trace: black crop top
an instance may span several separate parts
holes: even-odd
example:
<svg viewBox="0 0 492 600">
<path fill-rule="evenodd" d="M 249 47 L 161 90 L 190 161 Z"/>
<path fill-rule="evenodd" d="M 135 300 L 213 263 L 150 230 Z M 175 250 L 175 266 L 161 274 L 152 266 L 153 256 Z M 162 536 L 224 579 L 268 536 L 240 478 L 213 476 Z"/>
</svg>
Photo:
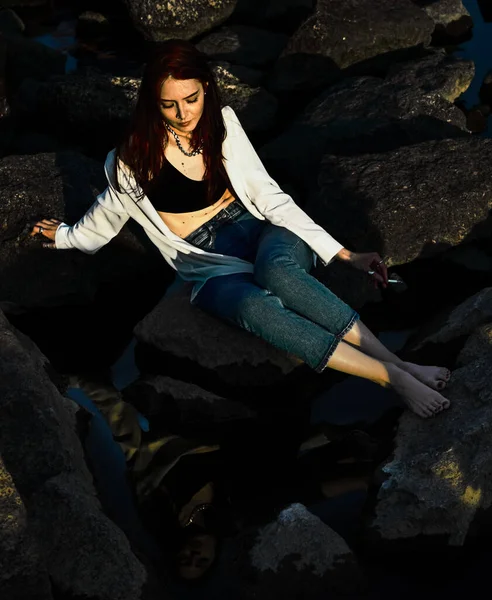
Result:
<svg viewBox="0 0 492 600">
<path fill-rule="evenodd" d="M 203 209 L 219 200 L 227 189 L 227 185 L 222 178 L 217 182 L 213 202 L 211 203 L 207 201 L 208 180 L 194 180 L 189 178 L 182 173 L 168 161 L 166 160 L 158 175 L 150 183 L 146 194 L 157 211 L 172 213 L 186 213 L 196 211 Z"/>
</svg>

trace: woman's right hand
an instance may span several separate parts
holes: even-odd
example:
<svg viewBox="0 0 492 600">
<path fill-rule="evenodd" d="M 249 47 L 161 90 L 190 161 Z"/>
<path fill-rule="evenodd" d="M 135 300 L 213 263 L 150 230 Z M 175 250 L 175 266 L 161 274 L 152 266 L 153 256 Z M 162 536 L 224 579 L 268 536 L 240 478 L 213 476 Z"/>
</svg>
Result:
<svg viewBox="0 0 492 600">
<path fill-rule="evenodd" d="M 35 224 L 32 231 L 30 235 L 32 236 L 40 234 L 51 240 L 51 243 L 44 243 L 42 247 L 49 248 L 56 248 L 55 242 L 55 238 L 56 232 L 61 223 L 62 222 L 56 219 L 43 219 Z"/>
</svg>

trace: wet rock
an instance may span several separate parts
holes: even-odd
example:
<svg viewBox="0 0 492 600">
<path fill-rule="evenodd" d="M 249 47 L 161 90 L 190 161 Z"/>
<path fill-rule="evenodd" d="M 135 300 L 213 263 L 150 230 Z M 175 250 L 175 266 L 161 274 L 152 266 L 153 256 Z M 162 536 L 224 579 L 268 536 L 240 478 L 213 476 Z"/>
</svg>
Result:
<svg viewBox="0 0 492 600">
<path fill-rule="evenodd" d="M 463 4 L 462 0 L 413 0 L 416 5 L 420 6 L 435 23 L 437 28 L 441 30 L 448 35 L 453 36 L 459 36 L 473 27 L 473 21 L 468 11 Z"/>
<path fill-rule="evenodd" d="M 294 369 L 298 361 L 244 330 L 240 329 L 210 315 L 190 304 L 189 299 L 190 288 L 184 288 L 175 294 L 166 295 L 156 307 L 135 327 L 134 334 L 141 347 L 137 349 L 136 356 L 141 372 L 156 372 L 195 383 L 210 390 L 214 379 L 220 382 L 214 386 L 247 386 L 251 389 L 279 383 L 283 377 Z M 142 347 L 147 351 L 142 352 Z"/>
<path fill-rule="evenodd" d="M 491 224 L 488 218 L 492 202 L 492 191 L 484 167 L 492 156 L 492 142 L 484 139 L 469 138 L 426 142 L 405 147 L 386 153 L 346 157 L 324 156 L 318 181 L 320 189 L 312 195 L 308 206 L 313 218 L 349 248 L 361 251 L 377 250 L 385 259 L 387 266 L 407 263 L 417 258 L 434 256 L 464 241 L 489 236 Z"/>
<path fill-rule="evenodd" d="M 154 41 L 163 41 L 175 38 L 190 39 L 211 29 L 221 24 L 232 14 L 237 0 L 216 0 L 212 2 L 205 0 L 173 0 L 158 2 L 135 0 L 124 0 L 135 27 L 147 39 Z"/>
<path fill-rule="evenodd" d="M 213 67 L 213 72 L 219 88 L 222 102 L 222 104 L 231 106 L 237 114 L 245 130 L 249 132 L 256 132 L 268 130 L 275 125 L 275 116 L 277 111 L 278 103 L 274 96 L 261 87 L 252 87 L 240 79 L 240 75 L 235 75 L 232 69 L 230 70 L 222 63 Z"/>
<path fill-rule="evenodd" d="M 260 67 L 276 60 L 288 41 L 288 36 L 271 32 L 261 29 L 238 25 L 232 25 L 220 29 L 208 35 L 197 44 L 197 48 L 215 60 L 223 60 L 251 67 Z"/>
<path fill-rule="evenodd" d="M 30 340 L 12 328 L 0 313 L 0 400 L 2 416 L 0 427 L 0 451 L 2 458 L 0 469 L 0 510 L 10 509 L 9 518 L 2 520 L 1 546 L 2 574 L 2 592 L 9 598 L 39 598 L 51 600 L 51 593 L 99 599 L 136 600 L 142 598 L 147 576 L 144 568 L 131 551 L 128 541 L 121 531 L 103 514 L 85 463 L 83 450 L 77 436 L 73 404 L 61 396 L 47 375 L 45 358 Z M 13 560 L 4 562 L 10 556 Z"/>
<path fill-rule="evenodd" d="M 441 338 L 472 332 L 457 360 L 457 366 L 444 394 L 451 402 L 451 409 L 431 420 L 423 420 L 407 412 L 401 419 L 397 436 L 394 457 L 383 469 L 388 478 L 380 489 L 372 529 L 384 540 L 412 539 L 419 535 L 430 536 L 442 536 L 451 545 L 463 545 L 468 535 L 480 535 L 481 524 L 490 522 L 491 495 L 489 479 L 492 461 L 489 443 L 492 413 L 492 395 L 490 389 L 490 371 L 492 367 L 491 334 L 492 317 L 491 289 L 488 288 L 456 309 L 451 322 L 440 333 Z"/>
<path fill-rule="evenodd" d="M 100 284 L 105 281 L 112 281 L 112 285 L 116 286 L 128 277 L 162 265 L 161 257 L 151 248 L 147 250 L 127 227 L 95 257 L 76 251 L 51 251 L 41 247 L 42 240 L 29 237 L 32 225 L 40 218 L 55 217 L 70 223 L 76 222 L 93 203 L 97 194 L 106 188 L 106 180 L 101 164 L 76 153 L 60 153 L 54 154 L 44 154 L 4 157 L 0 162 L 0 298 L 27 307 L 52 305 L 65 302 L 82 305 L 93 300 Z"/>
<path fill-rule="evenodd" d="M 277 598 L 292 600 L 297 598 L 314 599 L 335 593 L 344 594 L 362 593 L 365 585 L 364 577 L 351 550 L 342 538 L 300 504 L 292 504 L 280 512 L 275 520 L 253 533 L 244 532 L 241 537 L 242 552 L 238 553 L 235 566 L 241 578 L 241 591 L 238 596 L 243 600 L 254 598 L 258 600 Z"/>
<path fill-rule="evenodd" d="M 374 152 L 431 139 L 439 139 L 466 135 L 466 117 L 452 102 L 472 83 L 474 68 L 472 61 L 463 61 L 447 55 L 444 50 L 432 50 L 419 60 L 396 64 L 392 68 L 385 79 L 369 77 L 347 79 L 333 86 L 310 103 L 290 128 L 260 150 L 260 155 L 275 176 L 306 188 L 315 184 L 319 160 L 323 152 L 348 153 Z"/>
<path fill-rule="evenodd" d="M 333 0 L 319 0 L 315 12 L 298 30 L 292 37 L 277 63 L 269 87 L 273 92 L 283 92 L 318 88 L 332 79 L 337 71 L 385 54 L 388 58 L 378 62 L 388 65 L 390 55 L 401 50 L 429 44 L 434 26 L 433 21 L 419 8 L 409 0 L 386 0 L 376 3 L 369 0 L 351 0 L 344 2 Z"/>
</svg>

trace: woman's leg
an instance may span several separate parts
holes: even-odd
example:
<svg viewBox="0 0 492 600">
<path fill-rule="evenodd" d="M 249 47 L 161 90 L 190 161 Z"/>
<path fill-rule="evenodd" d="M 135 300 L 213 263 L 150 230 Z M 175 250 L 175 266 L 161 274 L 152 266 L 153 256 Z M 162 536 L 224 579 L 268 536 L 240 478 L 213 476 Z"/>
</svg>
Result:
<svg viewBox="0 0 492 600">
<path fill-rule="evenodd" d="M 366 354 L 381 361 L 391 363 L 403 370 L 408 372 L 423 383 L 436 390 L 442 390 L 445 386 L 450 377 L 450 371 L 444 367 L 423 366 L 403 361 L 385 347 L 379 340 L 362 322 L 358 321 L 342 338 L 342 340 L 356 347 Z"/>
<path fill-rule="evenodd" d="M 326 366 L 345 373 L 365 378 L 385 387 L 393 387 L 412 410 L 424 418 L 442 410 L 448 401 L 437 392 L 425 386 L 404 370 L 391 363 L 375 359 L 358 350 L 318 325 L 285 307 L 280 299 L 254 283 L 252 274 L 237 274 L 209 279 L 200 291 L 194 302 L 202 309 L 237 325 L 262 338 L 273 345 L 301 359 L 318 372 L 322 371 Z"/>
<path fill-rule="evenodd" d="M 449 370 L 444 368 L 422 366 L 404 362 L 386 348 L 370 331 L 362 322 L 350 317 L 355 313 L 324 285 L 308 273 L 312 265 L 312 252 L 307 245 L 294 234 L 286 229 L 273 226 L 269 226 L 262 235 L 255 264 L 255 281 L 279 297 L 286 306 L 316 323 L 367 354 L 379 360 L 393 364 L 406 371 L 433 389 L 443 389 L 450 376 Z"/>
</svg>

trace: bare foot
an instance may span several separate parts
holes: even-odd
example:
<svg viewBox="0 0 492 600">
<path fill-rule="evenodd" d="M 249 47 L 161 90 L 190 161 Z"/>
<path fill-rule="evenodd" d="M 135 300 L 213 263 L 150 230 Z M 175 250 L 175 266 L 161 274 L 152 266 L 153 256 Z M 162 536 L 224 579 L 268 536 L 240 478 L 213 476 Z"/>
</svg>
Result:
<svg viewBox="0 0 492 600">
<path fill-rule="evenodd" d="M 396 392 L 400 395 L 402 399 L 412 411 L 423 418 L 427 418 L 439 413 L 444 409 L 448 408 L 450 404 L 449 400 L 420 381 L 409 373 L 390 363 L 386 363 L 391 385 Z"/>
<path fill-rule="evenodd" d="M 423 383 L 435 390 L 443 390 L 452 373 L 446 368 L 442 367 L 417 365 L 409 362 L 405 362 L 399 367 L 401 368 Z"/>
</svg>

